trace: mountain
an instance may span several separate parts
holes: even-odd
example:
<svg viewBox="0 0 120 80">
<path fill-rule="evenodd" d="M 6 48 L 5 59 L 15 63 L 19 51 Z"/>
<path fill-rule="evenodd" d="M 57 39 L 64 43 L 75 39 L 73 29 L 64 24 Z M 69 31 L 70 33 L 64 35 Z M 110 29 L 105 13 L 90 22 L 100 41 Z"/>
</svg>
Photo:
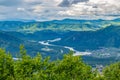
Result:
<svg viewBox="0 0 120 80">
<path fill-rule="evenodd" d="M 43 30 L 41 31 L 37 31 L 33 33 L 25 33 L 13 31 L 6 31 L 8 35 L 9 34 L 18 38 L 20 38 L 24 40 L 29 40 L 38 41 L 47 40 L 51 39 L 49 40 L 57 38 L 62 36 L 62 33 L 58 33 L 50 30 Z M 49 35 L 49 36 L 48 37 L 48 35 Z"/>
<path fill-rule="evenodd" d="M 42 31 L 34 33 L 35 34 L 30 33 L 24 34 L 26 33 L 15 32 L 11 31 L 13 32 L 9 31 L 11 32 L 5 31 L 0 31 L 0 48 L 1 48 L 5 49 L 11 53 L 12 53 L 13 58 L 14 57 L 18 56 L 19 51 L 19 47 L 22 43 L 24 45 L 26 50 L 27 50 L 28 54 L 33 57 L 33 56 L 37 55 L 38 52 L 40 52 L 44 57 L 49 56 L 51 56 L 52 61 L 53 60 L 59 58 L 61 58 L 64 53 L 68 53 L 69 50 L 64 48 L 65 47 L 55 46 L 49 46 L 40 44 L 39 41 L 51 39 L 57 38 L 58 37 L 57 32 L 55 35 L 55 32 L 49 31 Z M 61 49 L 62 49 L 62 53 L 59 53 Z"/>
<path fill-rule="evenodd" d="M 63 20 L 56 20 L 50 21 L 38 22 L 32 21 L 34 22 L 30 22 L 14 21 L 0 21 L 0 30 L 5 31 L 15 31 L 19 32 L 32 33 L 38 31 L 46 30 L 59 31 L 65 32 L 66 31 L 94 31 L 99 29 L 104 28 L 111 25 L 120 25 L 120 19 L 112 20 L 100 20 L 102 19 L 96 20 L 83 20 L 69 19 L 65 19 Z"/>
<path fill-rule="evenodd" d="M 23 43 L 24 43 L 24 41 L 13 36 L 7 34 L 6 32 L 0 31 L 0 47 L 6 49 L 6 50 L 12 52 L 16 52 L 14 50 L 18 51 L 19 45 Z"/>
<path fill-rule="evenodd" d="M 20 44 L 24 44 L 27 51 L 30 56 L 35 56 L 39 51 L 44 57 L 49 56 L 51 56 L 51 59 L 54 60 L 62 57 L 62 55 L 69 52 L 69 50 L 76 49 L 74 50 L 80 52 L 78 53 L 85 52 L 89 52 L 93 54 L 88 55 L 84 55 L 83 58 L 87 63 L 94 64 L 98 63 L 102 64 L 104 60 L 105 63 L 104 64 L 112 62 L 117 60 L 120 58 L 119 54 L 120 50 L 120 19 L 110 20 L 100 20 L 102 19 L 96 20 L 81 20 L 69 19 L 65 19 L 63 20 L 57 20 L 41 22 L 32 22 L 12 21 L 0 21 L 0 47 L 6 49 L 6 50 L 11 52 L 14 57 L 19 53 L 19 46 Z"/>
<path fill-rule="evenodd" d="M 104 47 L 113 47 L 120 48 L 120 26 L 117 26 L 111 25 L 107 27 L 96 31 L 71 31 L 65 34 L 64 35 L 64 36 L 61 41 L 57 42 L 55 42 L 55 44 L 59 45 L 63 44 L 62 45 L 70 46 L 76 48 L 78 50 L 83 50 L 81 51 L 89 50 L 93 50 L 98 49 Z"/>
</svg>

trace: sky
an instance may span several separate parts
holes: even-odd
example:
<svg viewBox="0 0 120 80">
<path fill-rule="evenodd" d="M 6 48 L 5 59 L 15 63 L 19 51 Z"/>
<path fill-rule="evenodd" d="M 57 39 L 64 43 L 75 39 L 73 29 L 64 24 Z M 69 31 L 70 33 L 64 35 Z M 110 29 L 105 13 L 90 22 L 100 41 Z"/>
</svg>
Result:
<svg viewBox="0 0 120 80">
<path fill-rule="evenodd" d="M 17 20 L 21 19 L 32 20 L 42 21 L 55 20 L 59 20 L 67 18 L 76 19 L 111 19 L 120 18 L 120 0 L 0 0 L 0 20 Z"/>
</svg>

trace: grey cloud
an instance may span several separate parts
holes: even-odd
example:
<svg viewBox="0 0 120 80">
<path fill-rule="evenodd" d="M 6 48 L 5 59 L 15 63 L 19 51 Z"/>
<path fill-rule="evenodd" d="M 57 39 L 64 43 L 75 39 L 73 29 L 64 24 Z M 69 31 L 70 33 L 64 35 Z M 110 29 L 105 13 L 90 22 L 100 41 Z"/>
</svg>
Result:
<svg viewBox="0 0 120 80">
<path fill-rule="evenodd" d="M 86 2 L 90 0 L 64 0 L 57 6 L 64 7 L 68 7 L 72 5 L 72 4 L 76 4 L 82 2 Z"/>
<path fill-rule="evenodd" d="M 56 19 L 73 18 L 77 19 L 84 18 L 88 18 L 88 16 L 92 17 L 92 15 L 95 16 L 95 18 L 99 18 L 101 17 L 102 14 L 103 18 L 106 16 L 107 17 L 118 17 L 120 13 L 119 2 L 120 0 L 109 0 L 111 1 L 103 0 L 104 1 L 98 0 L 0 0 L 0 19 L 26 19 L 43 20 L 51 20 Z M 98 17 L 96 16 L 100 16 L 100 17 Z M 106 2 L 108 3 L 103 3 Z"/>
<path fill-rule="evenodd" d="M 39 5 L 43 3 L 42 1 L 38 0 L 34 1 L 24 1 L 25 4 L 30 5 Z"/>
<path fill-rule="evenodd" d="M 64 7 L 69 7 L 70 6 L 70 2 L 68 0 L 64 0 L 57 6 Z"/>
<path fill-rule="evenodd" d="M 43 3 L 41 2 L 33 2 L 28 4 L 32 5 L 38 5 Z"/>
<path fill-rule="evenodd" d="M 6 15 L 8 13 L 4 12 L 0 12 L 0 15 Z"/>
<path fill-rule="evenodd" d="M 21 2 L 22 4 L 22 0 L 0 0 L 0 5 L 5 6 L 15 6 L 20 4 Z"/>
<path fill-rule="evenodd" d="M 86 2 L 90 0 L 73 0 L 72 3 L 72 4 L 76 4 L 80 2 Z"/>
</svg>

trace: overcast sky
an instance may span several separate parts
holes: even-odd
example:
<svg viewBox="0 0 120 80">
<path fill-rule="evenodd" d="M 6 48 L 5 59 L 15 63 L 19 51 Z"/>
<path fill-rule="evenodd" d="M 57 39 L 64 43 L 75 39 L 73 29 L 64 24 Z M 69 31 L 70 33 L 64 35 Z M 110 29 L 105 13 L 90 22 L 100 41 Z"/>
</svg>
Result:
<svg viewBox="0 0 120 80">
<path fill-rule="evenodd" d="M 20 19 L 37 20 L 47 20 L 62 19 L 66 18 L 79 19 L 110 19 L 119 18 L 120 16 L 120 0 L 0 0 L 0 20 L 11 20 Z"/>
</svg>

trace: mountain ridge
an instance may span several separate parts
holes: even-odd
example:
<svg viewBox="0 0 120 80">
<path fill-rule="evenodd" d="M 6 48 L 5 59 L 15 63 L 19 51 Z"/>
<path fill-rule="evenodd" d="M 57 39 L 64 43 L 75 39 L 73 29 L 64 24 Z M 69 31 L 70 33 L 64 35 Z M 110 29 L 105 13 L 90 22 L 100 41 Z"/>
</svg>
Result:
<svg viewBox="0 0 120 80">
<path fill-rule="evenodd" d="M 65 19 L 63 20 L 55 20 L 51 21 L 37 22 L 30 22 L 14 21 L 0 21 L 0 30 L 7 31 L 11 31 L 24 32 L 28 32 L 32 33 L 37 31 L 46 30 L 61 31 L 93 31 L 98 30 L 102 28 L 104 28 L 110 25 L 120 25 L 120 19 L 110 20 L 100 20 L 102 19 L 96 20 L 83 20 L 69 19 Z"/>
</svg>

